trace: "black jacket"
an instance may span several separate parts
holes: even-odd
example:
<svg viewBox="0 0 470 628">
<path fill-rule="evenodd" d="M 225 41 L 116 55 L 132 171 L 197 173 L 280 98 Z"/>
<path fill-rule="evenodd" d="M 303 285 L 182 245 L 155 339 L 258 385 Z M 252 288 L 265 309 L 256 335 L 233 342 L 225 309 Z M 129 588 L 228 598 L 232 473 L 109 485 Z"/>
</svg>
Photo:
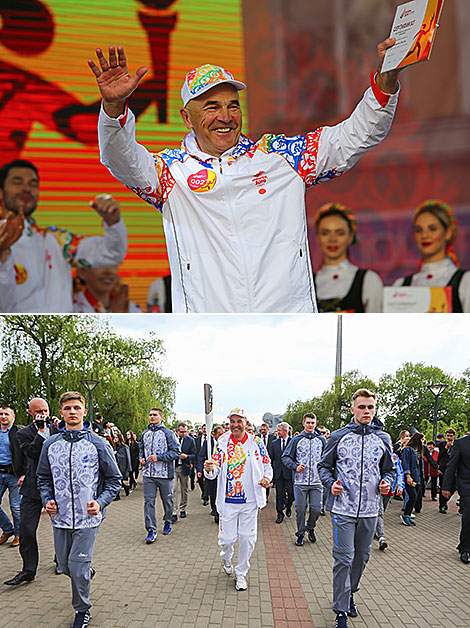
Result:
<svg viewBox="0 0 470 628">
<path fill-rule="evenodd" d="M 45 441 L 44 437 L 39 434 L 36 426 L 34 422 L 17 432 L 17 438 L 21 451 L 25 461 L 25 477 L 19 493 L 33 499 L 41 500 L 37 485 L 37 467 L 42 448 Z M 53 425 L 49 425 L 51 435 L 58 433 L 58 429 Z"/>
<path fill-rule="evenodd" d="M 179 462 L 183 468 L 183 475 L 187 477 L 190 473 L 191 465 L 196 465 L 196 444 L 194 439 L 192 436 L 186 435 L 180 443 L 181 452 L 187 455 L 188 457 L 184 459 L 177 459 L 175 463 L 177 467 Z M 179 442 L 179 437 L 177 437 L 177 438 Z"/>
<path fill-rule="evenodd" d="M 118 447 L 114 450 L 117 464 L 121 473 L 123 480 L 128 480 L 131 469 L 131 459 L 129 447 L 127 445 L 123 445 Z"/>
<path fill-rule="evenodd" d="M 294 472 L 290 469 L 283 463 L 282 458 L 281 446 L 282 440 L 281 438 L 276 438 L 278 439 L 274 440 L 271 446 L 271 451 L 267 453 L 270 455 L 271 461 L 273 468 L 273 480 L 277 480 L 282 477 L 287 480 L 293 480 L 294 476 Z M 286 438 L 286 448 L 290 441 L 291 441 L 291 437 Z"/>
<path fill-rule="evenodd" d="M 470 495 L 470 436 L 465 436 L 455 440 L 454 444 L 451 448 L 450 454 L 442 482 L 442 490 L 454 491 L 456 487 L 459 494 L 463 496 Z"/>
<path fill-rule="evenodd" d="M 13 475 L 18 476 L 18 477 L 24 475 L 25 471 L 25 462 L 24 457 L 21 451 L 17 436 L 19 432 L 23 431 L 24 428 L 22 428 L 13 423 L 8 433 L 9 437 L 9 446 L 11 458 L 12 459 Z"/>
</svg>

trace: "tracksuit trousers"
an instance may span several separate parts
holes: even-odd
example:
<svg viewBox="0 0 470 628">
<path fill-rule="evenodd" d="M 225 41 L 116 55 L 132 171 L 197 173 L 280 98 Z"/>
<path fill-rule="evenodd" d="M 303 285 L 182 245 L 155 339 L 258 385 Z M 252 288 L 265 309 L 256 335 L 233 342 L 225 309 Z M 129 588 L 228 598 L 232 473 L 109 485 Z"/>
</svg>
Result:
<svg viewBox="0 0 470 628">
<path fill-rule="evenodd" d="M 72 588 L 72 605 L 76 611 L 83 612 L 91 607 L 90 596 L 91 572 L 91 564 L 94 546 L 99 526 L 91 528 L 71 529 L 53 527 L 55 551 L 59 569 L 64 574 L 70 576 Z"/>
<path fill-rule="evenodd" d="M 316 525 L 317 520 L 321 513 L 323 496 L 323 488 L 321 484 L 316 485 L 295 485 L 296 518 L 297 528 L 296 535 L 305 535 L 305 531 L 313 531 Z M 306 523 L 307 501 L 309 508 L 309 515 Z"/>
<path fill-rule="evenodd" d="M 245 504 L 231 504 L 226 507 L 227 512 L 223 515 L 220 514 L 218 543 L 221 548 L 220 557 L 224 560 L 231 560 L 234 552 L 234 546 L 237 540 L 239 541 L 238 559 L 238 563 L 235 569 L 235 573 L 236 577 L 246 575 L 250 567 L 249 561 L 254 549 L 257 538 L 257 527 L 258 507 L 256 503 L 249 503 Z"/>
<path fill-rule="evenodd" d="M 371 547 L 377 522 L 377 517 L 361 518 L 332 514 L 333 549 L 332 554 L 334 559 L 333 572 L 333 611 L 337 613 L 350 611 L 350 595 L 359 590 L 359 582 L 370 555 Z"/>
<path fill-rule="evenodd" d="M 144 512 L 145 529 L 149 530 L 152 529 L 157 530 L 157 524 L 155 503 L 157 493 L 159 490 L 164 512 L 164 519 L 165 523 L 171 523 L 173 508 L 173 479 L 150 477 L 143 475 Z"/>
</svg>

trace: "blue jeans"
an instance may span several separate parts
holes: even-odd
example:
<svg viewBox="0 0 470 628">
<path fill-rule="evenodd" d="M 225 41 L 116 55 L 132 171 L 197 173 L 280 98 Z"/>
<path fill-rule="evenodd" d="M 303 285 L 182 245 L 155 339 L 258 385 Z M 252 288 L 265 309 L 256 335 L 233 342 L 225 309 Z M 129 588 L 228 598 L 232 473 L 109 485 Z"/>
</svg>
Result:
<svg viewBox="0 0 470 628">
<path fill-rule="evenodd" d="M 21 499 L 20 488 L 17 483 L 19 478 L 13 474 L 0 472 L 0 505 L 4 494 L 7 489 L 9 490 L 9 500 L 10 508 L 13 518 L 13 524 L 8 516 L 0 506 L 0 527 L 4 533 L 9 533 L 14 532 L 15 536 L 19 536 L 20 530 L 20 507 Z"/>
</svg>

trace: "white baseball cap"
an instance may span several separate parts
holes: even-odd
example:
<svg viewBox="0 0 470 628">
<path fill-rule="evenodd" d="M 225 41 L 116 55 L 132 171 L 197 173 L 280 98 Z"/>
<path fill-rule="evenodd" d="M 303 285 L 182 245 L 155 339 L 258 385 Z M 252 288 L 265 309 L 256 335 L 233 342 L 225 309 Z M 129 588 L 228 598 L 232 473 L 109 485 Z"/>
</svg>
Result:
<svg viewBox="0 0 470 628">
<path fill-rule="evenodd" d="M 192 99 L 204 93 L 217 85 L 224 83 L 228 83 L 232 85 L 238 90 L 244 90 L 247 86 L 242 82 L 234 79 L 233 75 L 222 67 L 210 64 L 206 64 L 192 70 L 186 75 L 181 91 L 181 95 L 184 106 Z"/>
<path fill-rule="evenodd" d="M 247 416 L 244 409 L 240 408 L 235 408 L 228 414 L 227 418 L 229 419 L 233 416 L 239 416 L 243 418 L 247 419 Z"/>
</svg>

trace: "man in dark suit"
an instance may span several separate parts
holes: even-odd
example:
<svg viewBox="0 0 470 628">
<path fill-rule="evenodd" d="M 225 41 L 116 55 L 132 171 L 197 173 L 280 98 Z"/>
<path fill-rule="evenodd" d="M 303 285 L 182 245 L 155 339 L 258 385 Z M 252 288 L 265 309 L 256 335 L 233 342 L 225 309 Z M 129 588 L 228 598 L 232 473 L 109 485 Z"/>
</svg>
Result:
<svg viewBox="0 0 470 628">
<path fill-rule="evenodd" d="M 270 458 L 271 458 L 271 447 L 276 438 L 276 435 L 272 433 L 269 433 L 269 426 L 267 423 L 263 422 L 260 427 L 259 433 L 255 435 L 257 435 L 262 441 L 267 451 Z M 266 490 L 266 494 L 267 502 L 269 501 L 269 495 L 270 489 L 269 486 Z"/>
<path fill-rule="evenodd" d="M 181 452 L 180 456 L 175 461 L 175 474 L 173 492 L 174 493 L 172 522 L 176 522 L 178 517 L 178 500 L 179 502 L 179 515 L 181 519 L 186 517 L 186 512 L 188 497 L 188 484 L 191 468 L 196 462 L 196 445 L 194 439 L 188 435 L 188 428 L 186 423 L 180 422 L 177 427 L 177 437 L 179 441 Z M 178 484 L 180 489 L 178 495 Z"/>
<path fill-rule="evenodd" d="M 34 398 L 29 403 L 28 412 L 33 418 L 33 422 L 18 432 L 17 439 L 26 463 L 26 473 L 20 490 L 22 497 L 20 511 L 20 551 L 23 562 L 22 570 L 15 576 L 4 583 L 10 585 L 16 585 L 34 580 L 38 566 L 39 556 L 37 539 L 36 535 L 42 509 L 42 504 L 37 485 L 36 470 L 44 440 L 59 431 L 52 423 L 48 424 L 49 410 L 47 402 L 40 398 Z"/>
<path fill-rule="evenodd" d="M 219 524 L 219 516 L 216 505 L 217 484 L 218 478 L 212 479 L 213 480 L 204 477 L 205 488 L 210 502 L 211 510 L 211 514 L 214 518 L 215 523 Z M 202 446 L 197 459 L 197 469 L 198 475 L 203 473 L 203 469 L 204 463 L 207 458 L 207 439 Z M 214 452 L 216 442 L 224 432 L 224 428 L 221 426 L 217 426 L 213 428 L 211 438 L 211 451 Z"/>
<path fill-rule="evenodd" d="M 19 544 L 20 524 L 20 508 L 21 496 L 19 491 L 24 471 L 24 460 L 17 439 L 17 435 L 20 429 L 15 423 L 15 412 L 10 406 L 1 406 L 0 411 L 0 504 L 4 494 L 8 488 L 9 496 L 10 510 L 12 514 L 13 523 L 0 506 L 0 527 L 3 532 L 0 537 L 0 545 L 4 544 L 10 537 L 14 536 L 11 546 L 16 548 Z"/>
<path fill-rule="evenodd" d="M 291 439 L 289 435 L 290 425 L 286 422 L 281 422 L 278 426 L 278 438 L 272 442 L 271 449 L 269 453 L 274 472 L 273 479 L 276 492 L 276 506 L 277 516 L 276 523 L 282 523 L 284 516 L 284 509 L 287 517 L 291 516 L 292 503 L 294 502 L 293 471 L 286 466 L 282 460 L 282 455 L 284 451 Z"/>
<path fill-rule="evenodd" d="M 203 501 L 203 505 L 208 505 L 209 501 L 209 496 L 207 491 L 207 487 L 205 483 L 206 479 L 204 476 L 204 473 L 197 472 L 197 483 L 199 484 L 201 492 L 201 498 Z M 196 444 L 196 450 L 197 458 L 198 460 L 202 448 L 206 440 L 206 427 L 207 426 L 203 425 L 201 431 L 198 435 L 195 440 Z"/>
<path fill-rule="evenodd" d="M 466 564 L 470 563 L 470 436 L 465 436 L 454 441 L 452 446 L 442 482 L 441 492 L 446 500 L 448 500 L 456 488 L 460 497 L 460 507 L 462 511 L 462 519 L 460 537 L 460 541 L 457 548 L 460 553 L 460 560 Z"/>
</svg>

